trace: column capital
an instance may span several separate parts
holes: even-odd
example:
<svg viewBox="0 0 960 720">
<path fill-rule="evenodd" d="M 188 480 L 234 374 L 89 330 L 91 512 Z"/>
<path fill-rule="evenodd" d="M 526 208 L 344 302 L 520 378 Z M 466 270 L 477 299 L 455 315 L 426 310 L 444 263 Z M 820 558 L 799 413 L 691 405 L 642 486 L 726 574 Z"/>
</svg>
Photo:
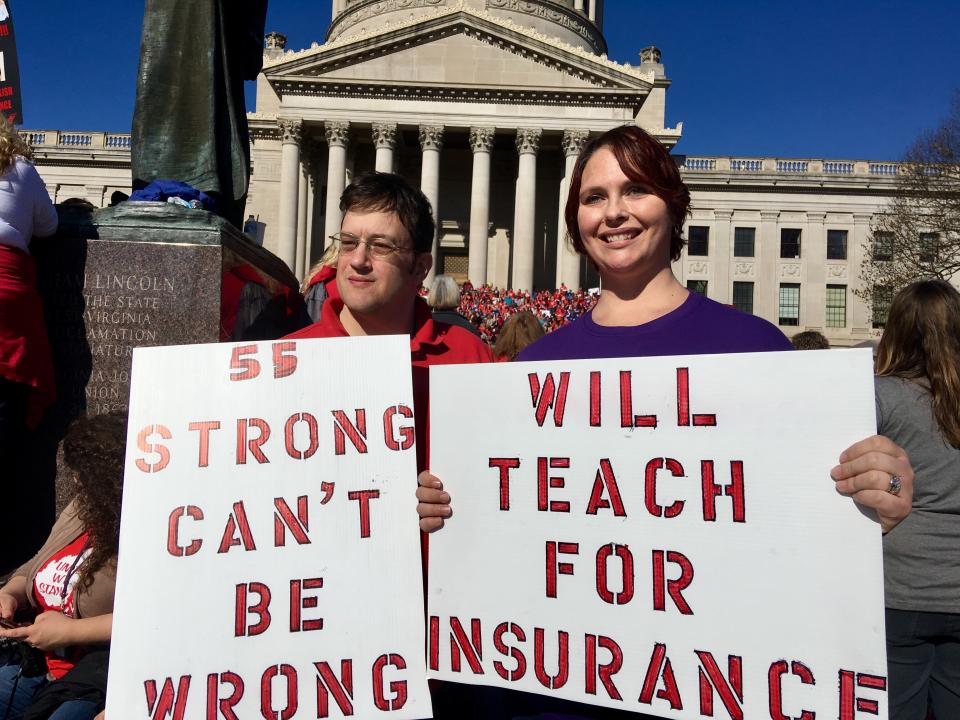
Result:
<svg viewBox="0 0 960 720">
<path fill-rule="evenodd" d="M 278 124 L 281 135 L 281 140 L 282 144 L 295 144 L 300 145 L 302 138 L 303 120 L 298 118 L 278 118 Z"/>
<path fill-rule="evenodd" d="M 825 220 L 826 214 L 825 212 L 807 212 L 806 217 L 808 222 L 823 224 Z"/>
<path fill-rule="evenodd" d="M 324 132 L 326 141 L 331 147 L 335 146 L 344 147 L 348 145 L 349 141 L 350 123 L 345 121 L 324 121 Z"/>
<path fill-rule="evenodd" d="M 854 223 L 857 225 L 869 225 L 871 222 L 873 217 L 872 214 L 866 214 L 854 213 L 853 216 Z"/>
<path fill-rule="evenodd" d="M 564 131 L 561 143 L 563 151 L 565 156 L 579 155 L 586 143 L 589 134 L 587 130 L 581 129 L 569 129 Z"/>
<path fill-rule="evenodd" d="M 714 216 L 716 220 L 723 220 L 727 221 L 731 220 L 733 215 L 733 211 L 728 209 L 714 209 Z"/>
<path fill-rule="evenodd" d="M 471 147 L 473 153 L 482 152 L 489 152 L 492 150 L 495 136 L 495 128 L 487 126 L 470 127 L 469 140 Z"/>
<path fill-rule="evenodd" d="M 779 211 L 760 211 L 761 222 L 776 222 L 779 218 Z"/>
<path fill-rule="evenodd" d="M 419 142 L 423 151 L 430 150 L 434 150 L 438 151 L 442 150 L 443 144 L 444 126 L 440 125 L 419 125 Z"/>
<path fill-rule="evenodd" d="M 542 128 L 518 128 L 516 136 L 516 146 L 519 154 L 535 154 L 538 152 L 542 133 Z"/>
<path fill-rule="evenodd" d="M 372 135 L 374 143 L 376 149 L 384 148 L 393 150 L 396 145 L 398 127 L 396 123 L 372 123 Z"/>
</svg>

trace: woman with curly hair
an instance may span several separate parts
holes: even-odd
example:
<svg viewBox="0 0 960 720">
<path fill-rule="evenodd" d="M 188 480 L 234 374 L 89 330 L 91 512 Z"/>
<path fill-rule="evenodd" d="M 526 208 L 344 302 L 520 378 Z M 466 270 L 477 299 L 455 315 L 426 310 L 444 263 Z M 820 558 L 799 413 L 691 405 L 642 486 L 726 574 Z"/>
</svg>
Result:
<svg viewBox="0 0 960 720">
<path fill-rule="evenodd" d="M 56 689 L 56 680 L 64 677 L 93 650 L 110 643 L 125 449 L 126 418 L 118 413 L 79 419 L 71 426 L 63 442 L 64 460 L 77 480 L 77 494 L 61 514 L 41 550 L 16 572 L 0 591 L 0 637 L 19 641 L 44 653 L 47 670 L 31 677 L 21 661 L 0 665 L 0 720 L 19 720 L 42 691 L 47 694 Z M 93 693 L 93 699 L 69 700 L 49 717 L 53 720 L 90 720 L 102 707 L 102 693 Z M 35 616 L 31 623 L 12 627 L 23 614 Z"/>
<path fill-rule="evenodd" d="M 912 283 L 895 296 L 877 353 L 876 393 L 878 429 L 907 450 L 915 471 L 913 511 L 902 523 L 884 536 L 885 597 L 890 710 L 891 720 L 924 720 L 930 704 L 936 718 L 960 718 L 960 292 L 945 280 L 931 280 Z"/>
<path fill-rule="evenodd" d="M 36 288 L 36 271 L 28 246 L 33 236 L 50 236 L 57 230 L 57 215 L 42 180 L 30 161 L 31 149 L 9 122 L 0 117 L 0 466 L 7 478 L 22 446 L 24 430 L 38 422 L 44 408 L 52 402 L 55 390 L 53 368 L 40 297 Z"/>
</svg>

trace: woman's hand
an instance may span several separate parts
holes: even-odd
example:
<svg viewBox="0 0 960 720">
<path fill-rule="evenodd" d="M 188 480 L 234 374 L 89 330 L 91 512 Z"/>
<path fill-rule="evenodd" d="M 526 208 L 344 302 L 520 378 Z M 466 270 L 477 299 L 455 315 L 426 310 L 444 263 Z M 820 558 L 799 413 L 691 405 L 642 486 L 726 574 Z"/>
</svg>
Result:
<svg viewBox="0 0 960 720">
<path fill-rule="evenodd" d="M 912 506 L 914 475 L 907 453 L 887 437 L 876 435 L 856 443 L 840 454 L 840 464 L 832 469 L 831 475 L 835 482 L 837 491 L 852 498 L 860 505 L 874 509 L 878 513 L 883 533 L 889 532 L 910 513 Z M 892 476 L 900 479 L 900 489 L 897 495 L 890 493 Z"/>
<path fill-rule="evenodd" d="M 15 614 L 19 606 L 19 601 L 13 594 L 4 591 L 0 591 L 0 619 L 12 622 Z"/>
<path fill-rule="evenodd" d="M 425 532 L 433 532 L 443 527 L 445 518 L 451 517 L 452 511 L 450 505 L 450 495 L 444 491 L 441 481 L 427 471 L 422 471 L 418 477 L 418 488 L 416 494 L 418 501 L 417 511 L 420 518 L 420 528 Z"/>
<path fill-rule="evenodd" d="M 0 629 L 0 637 L 21 640 L 32 646 L 45 651 L 76 645 L 107 642 L 111 639 L 112 623 L 112 613 L 86 618 L 77 619 L 71 618 L 57 611 L 47 611 L 37 616 L 32 624 L 11 629 Z"/>
</svg>

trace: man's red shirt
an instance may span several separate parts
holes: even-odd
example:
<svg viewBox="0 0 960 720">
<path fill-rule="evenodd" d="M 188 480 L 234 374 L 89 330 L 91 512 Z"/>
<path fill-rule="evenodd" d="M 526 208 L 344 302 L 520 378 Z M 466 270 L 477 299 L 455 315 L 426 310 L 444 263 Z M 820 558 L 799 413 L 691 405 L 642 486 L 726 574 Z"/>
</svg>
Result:
<svg viewBox="0 0 960 720">
<path fill-rule="evenodd" d="M 466 329 L 434 321 L 429 307 L 423 299 L 418 297 L 415 301 L 414 325 L 410 340 L 416 438 L 418 472 L 428 468 L 429 382 L 429 366 L 437 365 L 496 362 L 496 358 L 489 347 Z M 318 321 L 286 337 L 292 339 L 343 337 L 348 336 L 339 318 L 344 302 L 338 297 L 331 295 L 324 304 Z"/>
</svg>

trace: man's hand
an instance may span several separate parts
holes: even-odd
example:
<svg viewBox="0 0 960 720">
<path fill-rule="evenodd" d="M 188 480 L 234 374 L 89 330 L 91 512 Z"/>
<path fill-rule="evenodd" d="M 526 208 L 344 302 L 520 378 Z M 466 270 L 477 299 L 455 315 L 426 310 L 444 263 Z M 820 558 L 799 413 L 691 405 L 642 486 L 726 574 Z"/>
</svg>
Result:
<svg viewBox="0 0 960 720">
<path fill-rule="evenodd" d="M 48 651 L 74 644 L 75 642 L 71 632 L 73 624 L 77 621 L 56 611 L 47 611 L 37 616 L 32 624 L 12 629 L 0 629 L 0 637 L 21 640 L 31 646 L 43 651 Z"/>
<path fill-rule="evenodd" d="M 860 505 L 874 509 L 878 513 L 883 533 L 889 532 L 912 511 L 914 475 L 907 453 L 887 437 L 876 435 L 856 443 L 840 454 L 840 463 L 830 471 L 835 482 L 837 491 L 852 498 Z M 891 480 L 895 476 L 901 480 L 900 492 L 895 495 L 890 492 Z"/>
<path fill-rule="evenodd" d="M 418 488 L 416 494 L 418 500 L 417 511 L 419 515 L 420 528 L 425 532 L 433 532 L 443 527 L 445 518 L 451 517 L 452 511 L 450 505 L 450 495 L 444 491 L 441 481 L 427 471 L 422 471 L 418 477 Z"/>
</svg>

